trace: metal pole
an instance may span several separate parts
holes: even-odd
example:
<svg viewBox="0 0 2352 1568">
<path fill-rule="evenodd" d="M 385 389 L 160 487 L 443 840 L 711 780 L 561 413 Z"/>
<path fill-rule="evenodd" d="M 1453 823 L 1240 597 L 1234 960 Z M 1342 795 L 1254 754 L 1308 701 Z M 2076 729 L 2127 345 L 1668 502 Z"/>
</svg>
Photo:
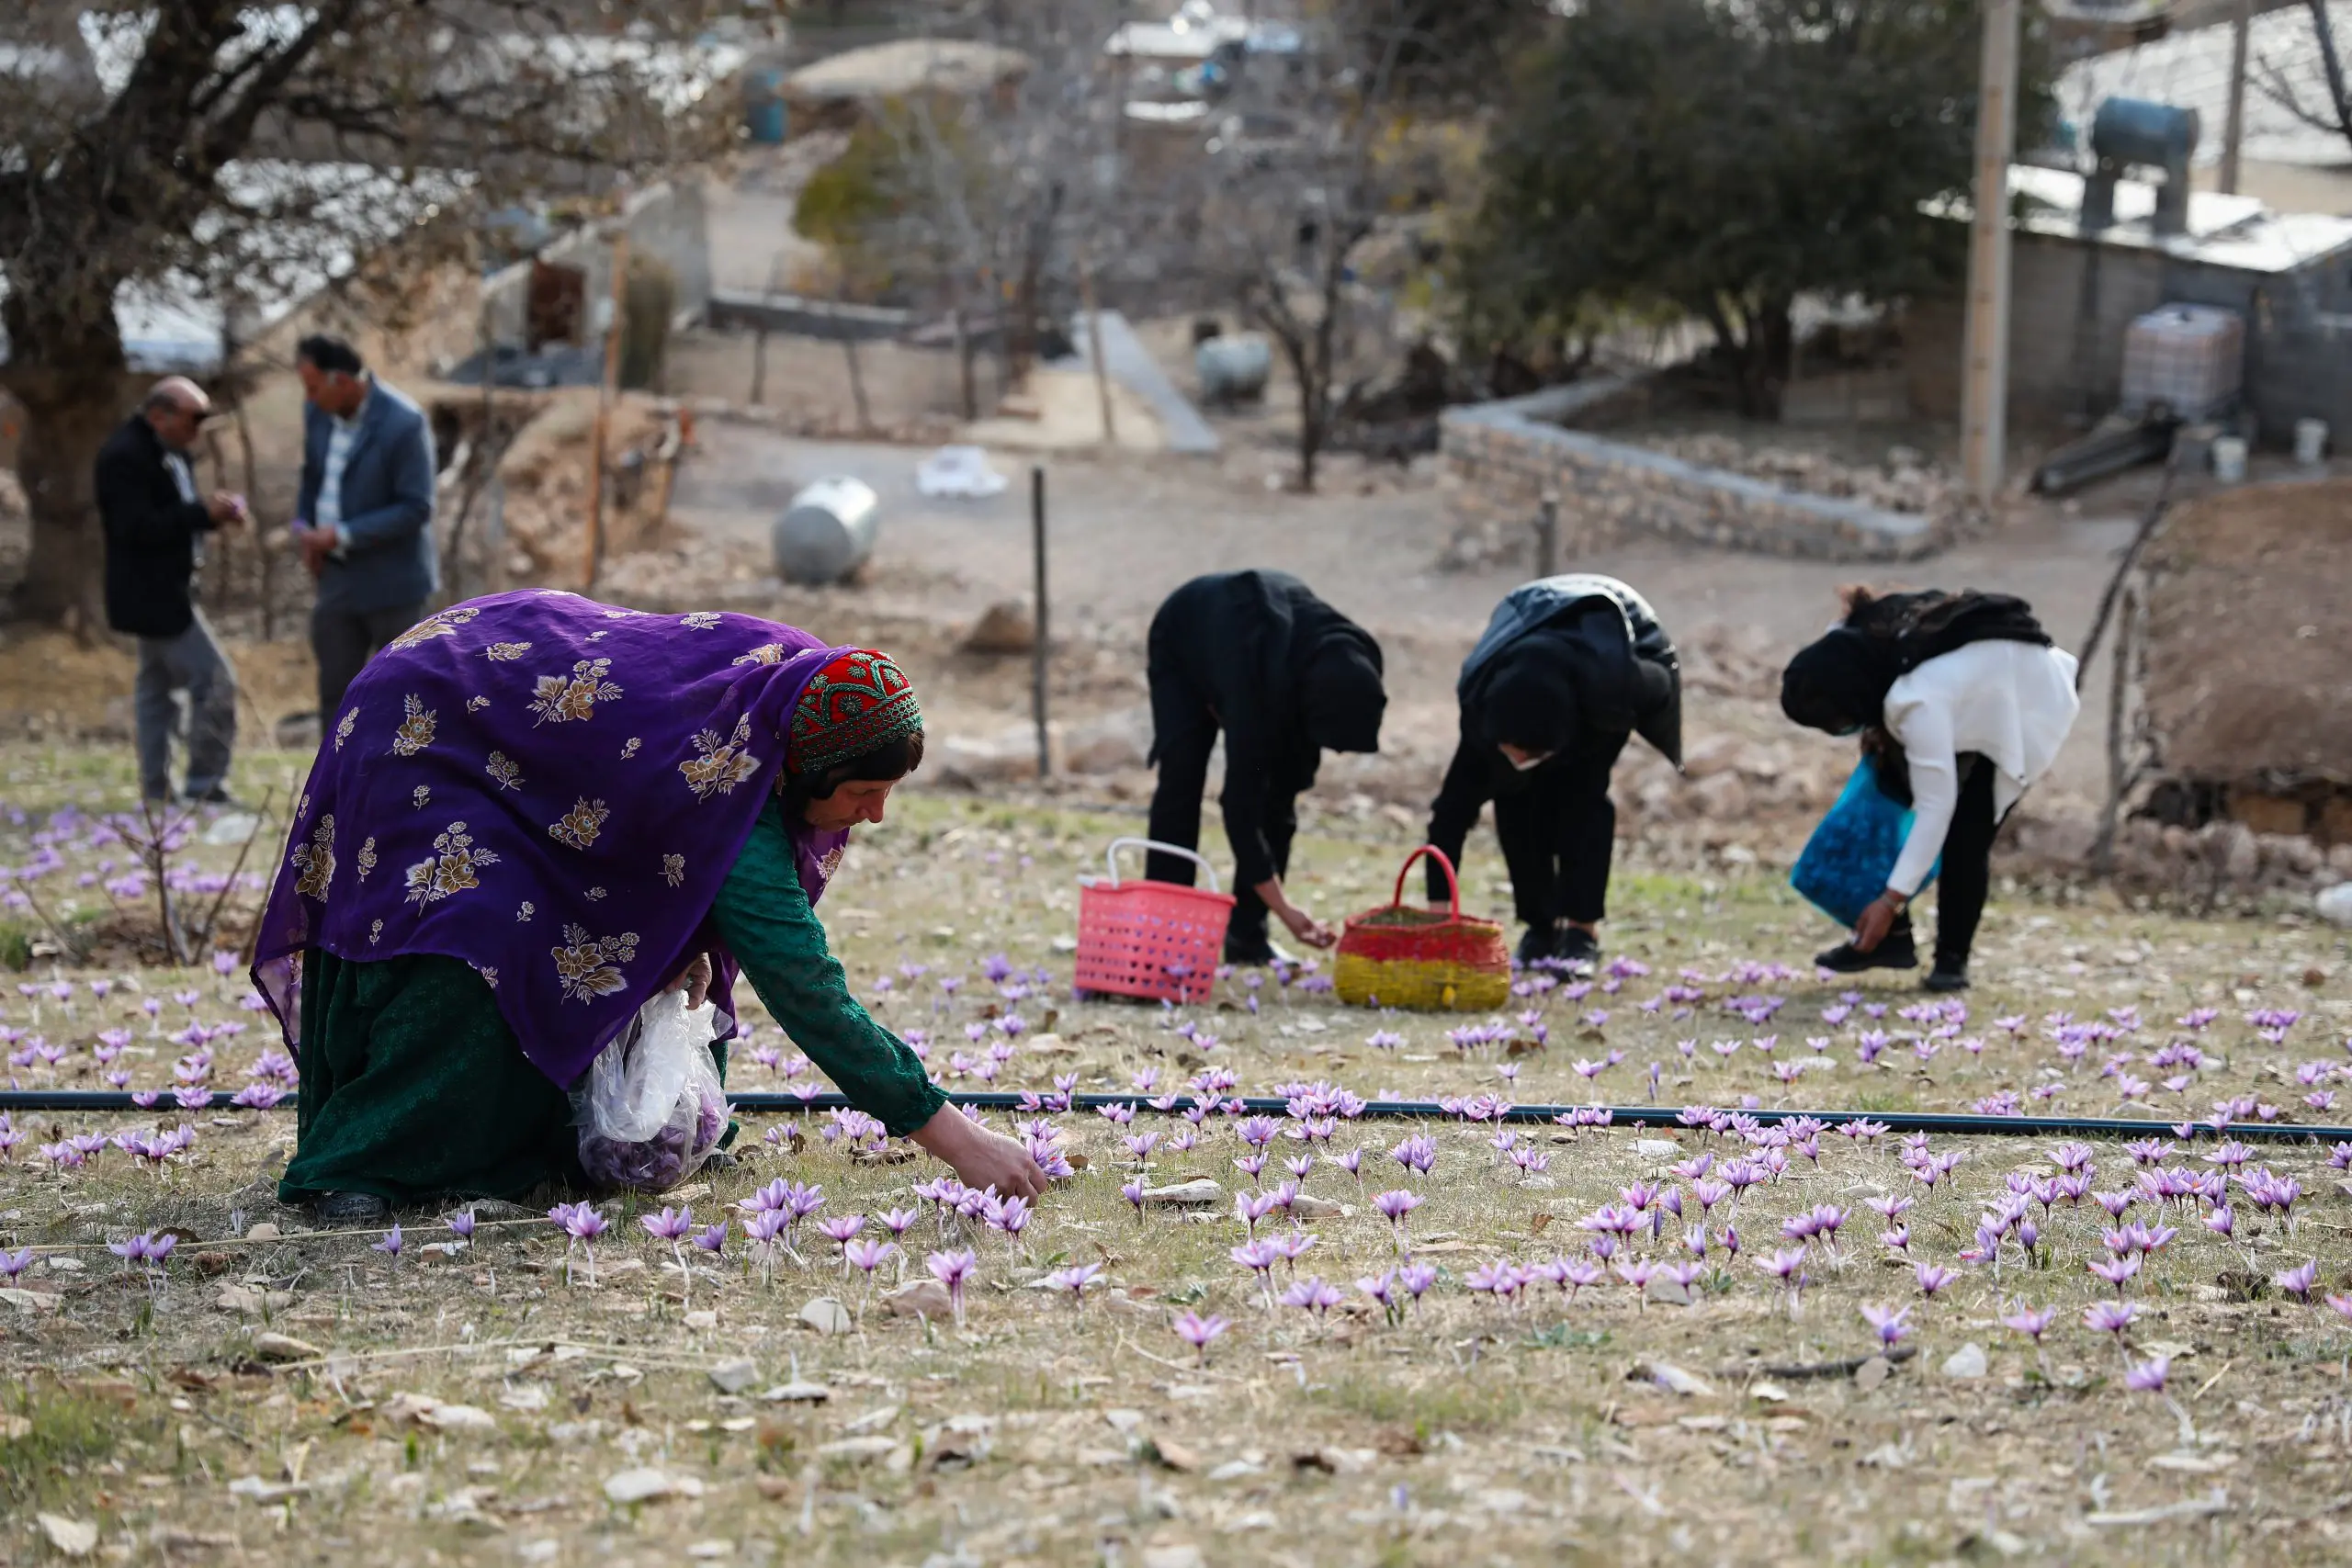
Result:
<svg viewBox="0 0 2352 1568">
<path fill-rule="evenodd" d="M 1032 527 L 1034 567 L 1034 626 L 1032 690 L 1038 778 L 1043 781 L 1051 772 L 1047 686 L 1049 637 L 1046 472 L 1041 464 L 1032 468 Z"/>
<path fill-rule="evenodd" d="M 2128 590 L 2124 593 L 2111 659 L 2110 705 L 2107 726 L 2107 754 L 2109 787 L 2092 854 L 2093 870 L 2099 875 L 2111 874 L 2114 869 L 2114 846 L 2123 799 L 2132 779 L 2126 763 L 2125 723 L 2130 691 L 2132 631 L 2137 609 L 2137 596 Z"/>
<path fill-rule="evenodd" d="M 625 231 L 616 233 L 612 245 L 610 293 L 611 315 L 591 444 L 583 591 L 593 592 L 600 570 L 604 542 L 604 480 L 611 402 L 616 389 L 624 321 L 625 287 L 628 251 L 628 236 Z"/>
<path fill-rule="evenodd" d="M 2253 0 L 2238 0 L 2233 25 L 2233 51 L 2223 142 L 2219 173 L 2219 189 L 2225 194 L 2237 194 L 2240 187 L 2245 100 L 2250 45 L 2250 28 L 2254 7 Z"/>
<path fill-rule="evenodd" d="M 1964 344 L 1962 448 L 1964 488 L 1981 504 L 1990 505 L 1996 500 L 2004 474 L 2011 280 L 2011 243 L 2008 226 L 2007 171 L 2014 151 L 2020 0 L 1985 0 L 1975 152 L 1973 202 Z"/>
</svg>

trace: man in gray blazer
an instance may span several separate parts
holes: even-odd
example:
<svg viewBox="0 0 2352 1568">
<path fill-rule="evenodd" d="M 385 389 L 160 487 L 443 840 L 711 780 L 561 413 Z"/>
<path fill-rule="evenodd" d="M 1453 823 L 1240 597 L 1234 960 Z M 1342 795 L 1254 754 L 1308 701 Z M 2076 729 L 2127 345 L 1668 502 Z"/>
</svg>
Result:
<svg viewBox="0 0 2352 1568">
<path fill-rule="evenodd" d="M 294 526 L 308 568 L 318 581 L 311 634 L 318 669 L 321 724 L 332 732 L 345 691 L 371 655 L 417 622 L 438 581 L 432 526 L 435 499 L 435 457 L 429 423 L 414 401 L 369 375 L 351 344 L 328 335 L 304 337 L 297 347 L 297 369 L 305 392 L 305 453 Z"/>
</svg>

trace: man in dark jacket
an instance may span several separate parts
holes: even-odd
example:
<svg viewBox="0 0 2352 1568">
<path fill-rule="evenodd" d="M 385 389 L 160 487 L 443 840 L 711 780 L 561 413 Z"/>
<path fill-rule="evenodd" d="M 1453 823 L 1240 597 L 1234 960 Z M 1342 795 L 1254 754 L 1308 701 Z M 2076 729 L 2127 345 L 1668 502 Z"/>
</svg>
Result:
<svg viewBox="0 0 2352 1568">
<path fill-rule="evenodd" d="M 345 691 L 370 656 L 417 622 L 438 581 L 432 527 L 435 497 L 435 457 L 429 423 L 415 402 L 368 375 L 357 352 L 341 339 L 314 334 L 297 344 L 297 369 L 306 395 L 305 453 L 294 526 L 309 569 L 319 581 L 311 633 L 318 668 L 321 723 L 331 734 Z"/>
<path fill-rule="evenodd" d="M 1376 752 L 1385 698 L 1381 651 L 1370 636 L 1284 572 L 1243 571 L 1198 577 L 1172 593 L 1155 615 L 1148 638 L 1148 666 L 1155 734 L 1151 759 L 1159 773 L 1149 815 L 1149 837 L 1188 849 L 1196 848 L 1207 768 L 1220 730 L 1225 739 L 1226 765 L 1220 802 L 1227 838 L 1236 857 L 1236 904 L 1224 950 L 1227 963 L 1261 965 L 1277 956 L 1267 936 L 1270 911 L 1303 943 L 1328 948 L 1333 931 L 1291 903 L 1282 886 L 1296 827 L 1295 797 L 1314 783 L 1322 750 Z M 1195 874 L 1191 862 L 1156 853 L 1148 862 L 1148 877 L 1190 886 Z"/>
<path fill-rule="evenodd" d="M 225 492 L 200 499 L 187 454 L 210 410 L 206 394 L 192 380 L 173 377 L 155 385 L 134 415 L 102 446 L 95 463 L 95 489 L 105 540 L 105 598 L 110 627 L 137 637 L 134 716 L 142 798 L 156 804 L 170 800 L 170 742 L 179 725 L 174 693 L 185 689 L 188 701 L 187 798 L 197 801 L 226 802 L 225 783 L 235 739 L 237 688 L 234 674 L 194 601 L 202 535 L 243 522 L 243 499 Z"/>
<path fill-rule="evenodd" d="M 1527 583 L 1504 599 L 1458 679 L 1461 739 L 1432 809 L 1428 840 L 1456 862 L 1484 805 L 1491 799 L 1519 918 L 1529 926 L 1519 950 L 1520 962 L 1589 963 L 1596 955 L 1613 851 L 1614 808 L 1608 793 L 1612 766 L 1632 734 L 1639 732 L 1678 767 L 1681 766 L 1679 658 L 1645 599 L 1614 578 L 1577 573 Z M 1447 890 L 1432 865 L 1428 897 L 1442 904 Z"/>
</svg>

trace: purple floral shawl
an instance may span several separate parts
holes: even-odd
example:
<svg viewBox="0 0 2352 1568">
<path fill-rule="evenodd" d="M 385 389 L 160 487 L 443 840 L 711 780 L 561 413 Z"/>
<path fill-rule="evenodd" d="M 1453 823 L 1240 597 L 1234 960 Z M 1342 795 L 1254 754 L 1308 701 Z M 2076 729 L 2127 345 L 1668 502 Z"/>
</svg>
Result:
<svg viewBox="0 0 2352 1568">
<path fill-rule="evenodd" d="M 351 684 L 311 771 L 265 913 L 253 976 L 294 1045 L 300 1042 L 300 955 L 313 947 L 356 962 L 427 953 L 458 957 L 484 976 L 526 1058 L 563 1088 L 696 951 L 712 953 L 718 1009 L 731 1029 L 733 963 L 700 928 L 782 771 L 792 709 L 808 682 L 840 652 L 801 630 L 734 613 L 660 615 L 606 606 L 568 592 L 533 590 L 481 598 L 443 610 L 394 639 Z M 848 834 L 794 829 L 796 863 L 813 906 L 839 859 Z"/>
</svg>

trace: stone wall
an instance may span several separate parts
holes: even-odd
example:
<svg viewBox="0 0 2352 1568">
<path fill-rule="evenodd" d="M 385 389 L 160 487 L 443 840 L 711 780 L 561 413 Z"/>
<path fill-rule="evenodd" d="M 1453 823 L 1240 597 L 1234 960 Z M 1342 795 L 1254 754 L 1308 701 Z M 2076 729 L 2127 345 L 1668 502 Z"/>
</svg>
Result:
<svg viewBox="0 0 2352 1568">
<path fill-rule="evenodd" d="M 1628 380 L 1607 377 L 1552 389 L 1523 398 L 1450 409 L 1441 420 L 1441 462 L 1449 490 L 1454 541 L 1449 554 L 1464 560 L 1498 558 L 1531 533 L 1542 499 L 1548 491 L 1559 497 L 1557 561 L 1571 564 L 1578 555 L 1646 536 L 1778 555 L 1839 560 L 1904 560 L 1929 554 L 1950 542 L 1923 516 L 1885 511 L 1841 499 L 1790 491 L 1743 475 L 1701 466 L 1564 424 L 1629 390 Z"/>
</svg>

